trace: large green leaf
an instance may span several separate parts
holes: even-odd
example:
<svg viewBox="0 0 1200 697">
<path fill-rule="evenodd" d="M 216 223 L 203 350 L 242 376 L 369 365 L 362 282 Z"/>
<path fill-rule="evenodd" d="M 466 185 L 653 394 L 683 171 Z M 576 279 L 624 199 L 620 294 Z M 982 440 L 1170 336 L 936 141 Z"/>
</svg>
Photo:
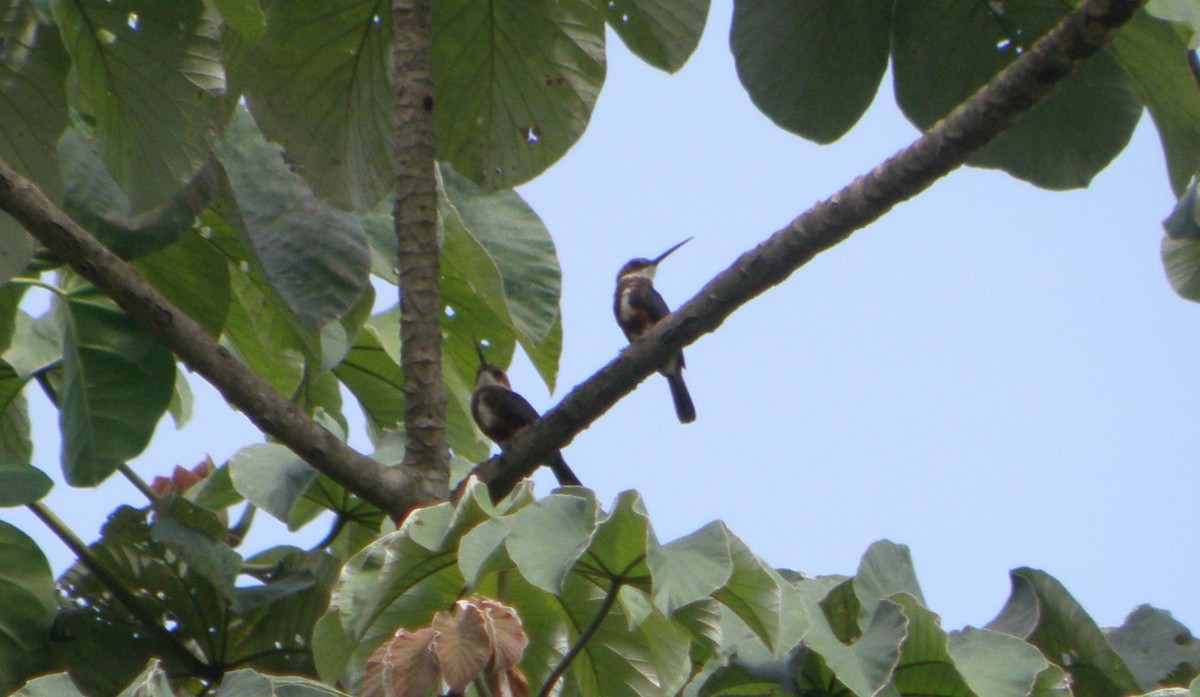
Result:
<svg viewBox="0 0 1200 697">
<path fill-rule="evenodd" d="M 67 124 L 65 83 L 69 62 L 56 29 L 52 24 L 43 23 L 34 0 L 17 0 L 0 6 L 0 35 L 8 39 L 0 44 L 0 158 L 9 163 L 21 174 L 30 179 L 53 201 L 58 201 L 62 193 L 62 186 L 54 153 L 55 143 Z M 22 227 L 6 214 L 0 212 L 0 284 L 21 272 L 32 256 L 34 244 Z"/>
<path fill-rule="evenodd" d="M 19 312 L 19 308 L 27 287 L 22 284 L 0 285 L 0 355 L 9 349 Z"/>
<path fill-rule="evenodd" d="M 167 3 L 151 0 L 54 0 L 52 6 L 67 49 L 73 59 L 72 71 L 79 89 L 72 94 L 74 107 L 94 120 L 98 151 L 117 182 L 129 197 L 135 212 L 145 211 L 168 200 L 205 162 L 228 117 L 218 24 L 205 12 L 202 0 L 183 0 Z"/>
<path fill-rule="evenodd" d="M 244 83 L 248 106 L 268 138 L 284 145 L 287 155 L 316 194 L 347 210 L 369 210 L 392 189 L 393 102 L 388 80 L 392 70 L 391 33 L 391 4 L 377 0 L 339 0 L 317 3 L 299 3 L 282 0 L 264 1 L 265 31 L 261 41 L 236 61 L 234 72 Z"/>
<path fill-rule="evenodd" d="M 85 697 L 84 693 L 80 692 L 71 679 L 68 673 L 58 673 L 39 677 L 30 681 L 18 691 L 13 693 L 12 697 Z"/>
<path fill-rule="evenodd" d="M 1114 38 L 1111 53 L 1136 89 L 1154 121 L 1164 148 L 1171 184 L 1176 195 L 1181 194 L 1200 163 L 1200 96 L 1187 57 L 1188 43 L 1176 27 L 1151 17 L 1144 12 L 1138 12 Z"/>
<path fill-rule="evenodd" d="M 433 76 L 437 92 L 434 113 L 439 152 L 463 175 L 491 190 L 511 188 L 541 173 L 564 154 L 585 130 L 605 75 L 604 50 L 604 19 L 595 3 L 584 0 L 534 0 L 516 3 L 482 3 L 471 0 L 446 0 L 433 6 Z"/>
<path fill-rule="evenodd" d="M 316 198 L 301 179 L 285 164 L 279 148 L 266 142 L 248 114 L 239 108 L 216 151 L 232 185 L 239 221 L 229 221 L 235 230 L 248 236 L 243 242 L 274 289 L 305 328 L 315 331 L 347 315 L 360 299 L 368 282 L 370 260 L 364 230 L 356 220 Z"/>
<path fill-rule="evenodd" d="M 0 461 L 0 507 L 22 506 L 40 499 L 48 493 L 53 485 L 53 481 L 44 473 L 40 470 L 27 464 L 15 463 Z"/>
<path fill-rule="evenodd" d="M 63 206 L 67 213 L 118 255 L 126 259 L 136 259 L 164 248 L 178 240 L 191 229 L 195 220 L 210 199 L 218 182 L 214 164 L 205 164 L 185 187 L 160 204 L 142 212 L 135 213 L 129 199 L 109 172 L 92 142 L 76 131 L 70 129 L 58 143 L 58 156 L 66 189 Z"/>
<path fill-rule="evenodd" d="M 1038 647 L 1048 659 L 1069 673 L 1075 694 L 1112 696 L 1139 693 L 1139 686 L 1120 656 L 1111 646 L 1095 623 L 1059 582 L 1043 572 L 1022 567 L 1011 572 L 1012 591 L 1006 605 L 987 628 L 1013 635 Z"/>
<path fill-rule="evenodd" d="M 451 335 L 450 350 L 458 362 L 470 366 L 463 374 L 468 383 L 472 383 L 477 365 L 472 343 L 485 338 L 503 342 L 508 338 L 502 330 L 499 336 L 467 336 L 475 316 L 465 310 L 471 306 L 485 305 L 499 323 L 512 331 L 549 388 L 553 389 L 561 350 L 561 326 L 560 322 L 561 272 L 552 238 L 537 214 L 514 191 L 486 192 L 447 166 L 442 166 L 442 181 L 451 211 L 442 210 L 445 223 L 445 245 L 442 268 L 444 281 L 449 281 L 442 297 L 459 313 L 443 322 Z M 462 297 L 465 293 L 450 293 L 464 285 L 477 298 L 473 301 Z M 489 325 L 482 321 L 478 332 L 485 332 Z"/>
<path fill-rule="evenodd" d="M 591 697 L 644 697 L 675 695 L 689 676 L 689 635 L 681 626 L 655 610 L 636 622 L 632 621 L 627 603 L 616 603 L 603 618 L 596 632 L 573 662 L 570 669 L 580 694 Z M 576 573 L 567 580 L 559 596 L 571 624 L 576 627 L 585 627 L 599 615 L 607 588 L 598 586 Z"/>
<path fill-rule="evenodd" d="M 968 628 L 962 631 L 951 632 L 948 637 L 948 649 L 957 670 L 973 692 L 981 697 L 1030 697 L 1039 675 L 1052 666 L 1035 647 L 1007 634 L 985 629 Z"/>
<path fill-rule="evenodd" d="M 940 697 L 976 697 L 974 693 L 957 669 L 949 652 L 947 634 L 940 628 L 938 616 L 909 593 L 897 593 L 889 599 L 902 606 L 908 621 L 908 634 L 901 648 L 901 657 L 894 673 L 893 684 L 902 695 L 936 695 Z"/>
<path fill-rule="evenodd" d="M 510 557 L 525 578 L 536 587 L 553 594 L 559 592 L 570 571 L 588 549 L 600 510 L 593 497 L 570 494 L 552 494 L 515 513 L 505 542 Z M 618 569 L 611 569 L 610 573 L 618 573 Z"/>
<path fill-rule="evenodd" d="M 782 128 L 820 143 L 829 143 L 841 137 L 857 122 L 874 98 L 886 68 L 891 42 L 892 0 L 739 0 L 735 5 L 730 41 L 740 79 L 756 106 Z"/>
<path fill-rule="evenodd" d="M 231 301 L 231 294 L 228 265 L 223 255 L 197 234 L 186 234 L 176 244 L 133 262 L 138 271 L 172 303 L 202 325 L 209 336 L 219 336 L 224 325 Z"/>
<path fill-rule="evenodd" d="M 56 607 L 54 595 L 54 580 L 47 560 L 35 542 L 24 533 L 10 524 L 0 521 L 0 693 L 7 694 L 21 685 L 25 679 L 49 667 L 48 644 L 50 629 Z"/>
<path fill-rule="evenodd" d="M 921 129 L 928 128 L 971 95 L 1059 21 L 1071 7 L 1056 0 L 1027 0 L 999 3 L 966 3 L 955 0 L 900 0 L 896 3 L 893 54 L 897 101 L 908 118 Z M 1002 169 L 1014 176 L 1046 188 L 1059 189 L 1084 186 L 1126 146 L 1143 108 L 1137 92 L 1109 52 L 1096 55 L 1061 83 L 1052 94 L 969 160 L 971 165 Z"/>
<path fill-rule="evenodd" d="M 655 539 L 647 548 L 647 562 L 653 579 L 653 599 L 657 607 L 669 614 L 680 608 L 710 596 L 727 583 L 733 572 L 733 568 L 726 528 L 720 523 L 714 522 L 686 536 L 661 546 Z"/>
<path fill-rule="evenodd" d="M 860 602 L 859 622 L 861 626 L 869 621 L 874 612 L 874 605 L 881 600 L 889 598 L 899 593 L 905 593 L 910 595 L 923 605 L 924 601 L 911 560 L 910 552 L 907 546 L 897 544 L 887 540 L 881 540 L 872 544 L 864 554 L 854 579 L 853 587 Z"/>
<path fill-rule="evenodd" d="M 652 66 L 673 73 L 683 66 L 697 46 L 703 31 L 709 8 L 709 0 L 612 0 L 606 4 L 606 20 L 630 50 Z"/>
<path fill-rule="evenodd" d="M 317 477 L 318 472 L 285 447 L 271 442 L 247 446 L 234 453 L 229 462 L 229 470 L 232 482 L 236 490 L 249 501 L 282 522 L 288 522 L 292 508 Z"/>
<path fill-rule="evenodd" d="M 329 686 L 302 677 L 283 675 L 264 675 L 248 668 L 227 673 L 222 681 L 219 689 L 214 693 L 215 697 L 348 697 L 348 695 Z"/>
<path fill-rule="evenodd" d="M 2 354 L 3 359 L 13 367 L 18 375 L 25 379 L 37 372 L 46 369 L 62 358 L 63 344 L 61 319 L 58 313 L 50 312 L 38 318 L 33 318 L 23 311 L 17 310 L 11 347 Z"/>
<path fill-rule="evenodd" d="M 1172 617 L 1170 613 L 1142 604 L 1128 616 L 1122 626 L 1106 633 L 1108 641 L 1123 659 L 1143 690 L 1148 691 L 1162 687 L 1185 687 L 1200 675 L 1200 643 L 1186 627 Z"/>
<path fill-rule="evenodd" d="M 19 393 L 0 406 L 0 462 L 29 463 L 32 459 L 33 449 L 28 404 L 24 395 Z M 0 393 L 5 389 L 4 382 L 14 382 L 10 380 L 0 380 Z"/>
<path fill-rule="evenodd" d="M 67 482 L 74 486 L 93 486 L 103 481 L 120 465 L 141 452 L 149 442 L 157 423 L 168 407 L 174 389 L 175 365 L 173 356 L 138 324 L 122 312 L 108 299 L 89 287 L 69 293 L 58 306 L 64 327 L 63 379 L 64 386 L 59 396 L 60 422 L 64 441 L 62 459 Z"/>
</svg>

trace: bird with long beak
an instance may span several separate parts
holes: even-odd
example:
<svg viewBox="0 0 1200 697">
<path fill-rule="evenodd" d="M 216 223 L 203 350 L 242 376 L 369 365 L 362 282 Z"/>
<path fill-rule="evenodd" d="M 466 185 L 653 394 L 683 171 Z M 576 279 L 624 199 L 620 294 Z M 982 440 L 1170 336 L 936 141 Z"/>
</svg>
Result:
<svg viewBox="0 0 1200 697">
<path fill-rule="evenodd" d="M 503 450 L 508 440 L 525 427 L 539 419 L 540 415 L 524 397 L 512 390 L 507 374 L 498 366 L 488 363 L 481 347 L 477 342 L 476 348 L 480 363 L 476 376 L 476 384 L 472 395 L 471 406 L 472 416 L 482 432 Z M 581 482 L 566 463 L 560 452 L 555 452 L 548 462 L 542 464 L 549 466 L 561 486 L 580 486 Z"/>
<path fill-rule="evenodd" d="M 659 293 L 654 289 L 653 280 L 659 263 L 692 238 L 688 238 L 672 247 L 654 259 L 635 258 L 623 265 L 617 275 L 617 284 L 614 299 L 614 312 L 617 322 L 630 342 L 641 336 L 660 320 L 670 314 L 669 308 Z M 673 359 L 658 371 L 667 378 L 678 419 L 682 423 L 692 423 L 696 417 L 695 409 L 682 375 L 685 364 L 682 350 Z"/>
</svg>

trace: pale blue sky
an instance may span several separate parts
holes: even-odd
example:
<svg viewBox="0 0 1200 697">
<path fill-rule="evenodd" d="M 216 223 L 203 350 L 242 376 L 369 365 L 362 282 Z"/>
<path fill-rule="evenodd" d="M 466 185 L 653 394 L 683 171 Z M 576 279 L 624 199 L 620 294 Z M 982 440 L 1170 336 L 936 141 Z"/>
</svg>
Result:
<svg viewBox="0 0 1200 697">
<path fill-rule="evenodd" d="M 1196 432 L 1188 411 L 1200 384 L 1200 306 L 1178 299 L 1166 281 L 1159 258 L 1160 222 L 1173 205 L 1156 133 L 1145 116 L 1129 148 L 1083 192 L 1048 193 L 995 172 L 962 169 L 802 269 L 687 350 L 687 379 L 699 414 L 695 424 L 677 424 L 665 381 L 653 376 L 564 451 L 569 464 L 608 503 L 623 489 L 641 490 L 661 540 L 674 539 L 718 517 L 771 564 L 816 574 L 853 573 L 866 546 L 884 537 L 910 546 L 928 603 L 948 628 L 988 623 L 1008 596 L 1008 569 L 1028 565 L 1056 575 L 1101 625 L 1116 625 L 1139 603 L 1150 602 L 1200 631 L 1200 557 L 1195 552 Z M 521 190 L 555 237 L 564 273 L 564 351 L 558 389 L 551 397 L 527 365 L 513 369 L 514 386 L 542 411 L 614 356 L 625 342 L 610 313 L 614 274 L 629 257 L 655 255 L 687 236 L 696 238 L 662 265 L 656 284 L 674 308 L 747 249 L 917 136 L 898 113 L 887 82 L 869 113 L 845 139 L 825 148 L 788 135 L 757 112 L 738 83 L 728 48 L 729 2 L 716 2 L 699 53 L 674 77 L 640 64 L 610 33 L 608 79 L 584 139 L 549 172 Z M 191 466 L 208 452 L 219 460 L 262 437 L 200 385 L 195 422 L 179 434 L 166 421 L 153 448 L 133 464 L 147 479 L 175 462 Z M 142 503 L 128 485 L 116 478 L 97 491 L 56 488 L 48 500 L 88 540 L 116 502 Z M 38 398 L 36 465 L 57 472 L 55 416 Z M 61 571 L 67 552 L 26 513 L 3 509 L 0 516 L 35 535 Z M 250 548 L 283 542 L 278 528 L 261 522 Z"/>
</svg>

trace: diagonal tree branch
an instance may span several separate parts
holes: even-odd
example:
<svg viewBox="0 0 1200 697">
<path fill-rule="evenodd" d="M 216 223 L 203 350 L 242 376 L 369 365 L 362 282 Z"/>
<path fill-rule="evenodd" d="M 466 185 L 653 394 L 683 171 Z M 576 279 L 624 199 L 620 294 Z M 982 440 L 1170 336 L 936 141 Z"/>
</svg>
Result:
<svg viewBox="0 0 1200 697">
<path fill-rule="evenodd" d="M 1010 66 L 912 144 L 812 208 L 735 261 L 733 265 L 713 278 L 700 292 L 564 398 L 540 420 L 511 439 L 505 452 L 475 468 L 495 499 L 509 492 L 518 481 L 530 475 L 540 461 L 566 444 L 683 347 L 714 330 L 738 308 L 766 290 L 783 282 L 798 268 L 888 212 L 892 207 L 918 194 L 961 165 L 974 152 L 1003 132 L 1089 57 L 1110 43 L 1116 32 L 1146 0 L 1087 0 Z"/>
<path fill-rule="evenodd" d="M 406 446 L 403 465 L 438 489 L 441 498 L 445 498 L 449 474 L 449 450 L 446 423 L 447 403 L 441 373 L 442 339 L 439 283 L 440 253 L 437 228 L 438 207 L 436 190 L 433 110 L 431 1 L 427 0 L 393 0 L 393 88 L 396 123 L 396 141 L 394 146 L 395 196 L 393 215 L 398 246 L 401 350 L 405 419 Z"/>
<path fill-rule="evenodd" d="M 209 336 L 199 324 L 170 303 L 129 264 L 122 260 L 46 198 L 33 184 L 16 173 L 8 163 L 0 160 L 0 209 L 15 218 L 32 236 L 108 296 L 186 364 L 216 387 L 228 402 L 240 410 L 263 432 L 270 434 L 319 471 L 330 476 L 358 496 L 398 519 L 414 506 L 436 500 L 407 470 L 387 468 L 351 448 L 310 418 Z"/>
</svg>

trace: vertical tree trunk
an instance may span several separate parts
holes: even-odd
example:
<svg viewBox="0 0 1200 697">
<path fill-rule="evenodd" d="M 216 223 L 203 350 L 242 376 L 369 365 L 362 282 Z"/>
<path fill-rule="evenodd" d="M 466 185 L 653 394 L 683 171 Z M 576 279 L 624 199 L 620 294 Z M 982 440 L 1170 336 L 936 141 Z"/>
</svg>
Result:
<svg viewBox="0 0 1200 697">
<path fill-rule="evenodd" d="M 446 428 L 446 399 L 442 381 L 437 206 L 431 60 L 431 0 L 393 0 L 394 95 L 396 116 L 394 220 L 399 252 L 398 264 L 401 317 L 401 361 L 404 373 L 405 422 L 407 441 L 404 464 L 421 472 L 428 483 L 446 496 L 449 456 Z"/>
</svg>

